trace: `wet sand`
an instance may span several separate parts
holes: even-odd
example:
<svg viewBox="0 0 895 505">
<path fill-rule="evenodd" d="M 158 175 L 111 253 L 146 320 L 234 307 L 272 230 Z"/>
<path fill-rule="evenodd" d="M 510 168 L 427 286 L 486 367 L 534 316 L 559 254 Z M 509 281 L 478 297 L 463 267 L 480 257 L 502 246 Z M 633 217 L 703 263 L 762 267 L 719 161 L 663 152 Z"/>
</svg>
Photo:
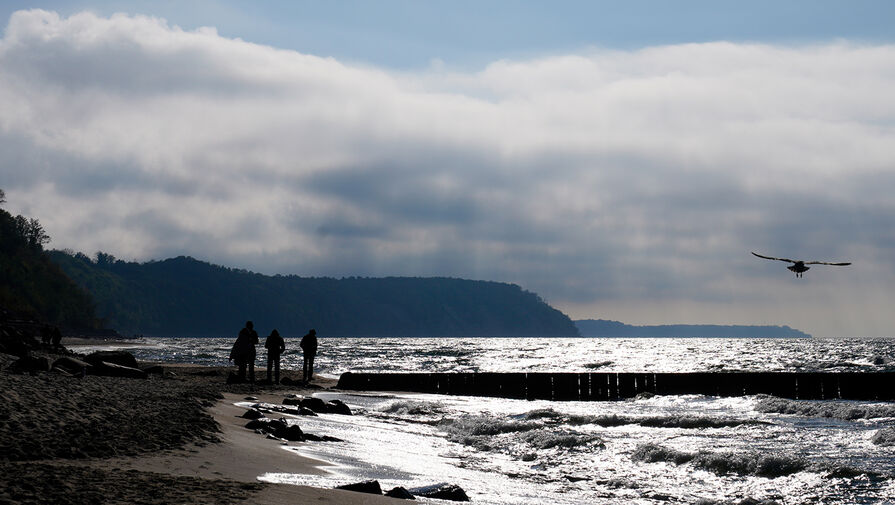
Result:
<svg viewBox="0 0 895 505">
<path fill-rule="evenodd" d="M 51 372 L 34 375 L 16 375 L 0 370 L 0 490 L 0 503 L 52 503 L 223 504 L 254 503 L 273 504 L 329 503 L 362 504 L 395 503 L 394 499 L 338 490 L 257 482 L 257 477 L 268 472 L 282 472 L 316 474 L 326 471 L 327 463 L 281 449 L 282 442 L 270 440 L 243 427 L 247 420 L 240 417 L 244 410 L 232 404 L 249 395 L 277 404 L 289 393 L 310 394 L 317 390 L 281 386 L 257 387 L 224 384 L 228 369 L 168 366 L 165 376 L 152 376 L 146 380 L 104 377 L 71 377 Z M 336 381 L 323 379 L 314 383 L 323 388 L 332 387 Z"/>
</svg>

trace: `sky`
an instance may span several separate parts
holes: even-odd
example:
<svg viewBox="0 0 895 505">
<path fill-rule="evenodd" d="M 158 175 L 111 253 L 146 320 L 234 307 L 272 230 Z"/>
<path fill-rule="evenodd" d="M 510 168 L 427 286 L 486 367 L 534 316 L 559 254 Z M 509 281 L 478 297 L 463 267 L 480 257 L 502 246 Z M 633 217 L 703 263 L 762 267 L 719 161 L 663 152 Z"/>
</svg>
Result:
<svg viewBox="0 0 895 505">
<path fill-rule="evenodd" d="M 0 182 L 9 212 L 39 218 L 56 248 L 142 261 L 182 255 L 263 273 L 311 276 L 445 276 L 517 283 L 575 319 L 600 318 L 635 324 L 785 324 L 818 336 L 895 336 L 895 92 L 895 3 L 883 1 L 475 2 L 10 1 L 0 4 Z M 750 252 L 795 259 L 854 262 L 848 267 L 815 266 L 799 280 L 780 262 L 757 259 Z"/>
</svg>

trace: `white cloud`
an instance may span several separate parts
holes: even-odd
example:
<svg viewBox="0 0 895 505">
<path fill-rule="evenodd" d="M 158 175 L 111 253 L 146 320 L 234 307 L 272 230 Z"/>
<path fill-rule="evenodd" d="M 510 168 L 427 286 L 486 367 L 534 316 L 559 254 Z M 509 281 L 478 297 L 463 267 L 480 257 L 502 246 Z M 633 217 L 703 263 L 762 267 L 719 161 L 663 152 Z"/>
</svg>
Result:
<svg viewBox="0 0 895 505">
<path fill-rule="evenodd" d="M 65 18 L 42 10 L 14 13 L 0 45 L 0 178 L 10 209 L 40 218 L 56 246 L 142 260 L 182 254 L 261 271 L 315 275 L 445 275 L 515 281 L 578 317 L 605 317 L 637 322 L 750 322 L 791 325 L 817 334 L 895 334 L 895 319 L 879 312 L 893 301 L 887 289 L 894 279 L 895 213 L 890 195 L 894 182 L 895 46 L 834 43 L 801 47 L 717 42 L 621 51 L 594 50 L 527 61 L 498 61 L 473 74 L 452 72 L 437 64 L 417 73 L 394 72 L 223 38 L 212 29 L 184 31 L 157 18 L 80 14 Z M 796 284 L 782 264 L 763 263 L 747 254 L 755 248 L 766 254 L 856 261 L 845 273 L 818 267 Z"/>
</svg>

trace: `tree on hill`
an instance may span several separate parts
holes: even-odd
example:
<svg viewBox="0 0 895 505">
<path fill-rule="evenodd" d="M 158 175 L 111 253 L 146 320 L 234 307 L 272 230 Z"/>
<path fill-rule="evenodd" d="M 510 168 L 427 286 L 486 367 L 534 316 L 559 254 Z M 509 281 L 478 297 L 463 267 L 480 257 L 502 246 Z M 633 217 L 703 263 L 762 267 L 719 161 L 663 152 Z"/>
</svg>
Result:
<svg viewBox="0 0 895 505">
<path fill-rule="evenodd" d="M 95 328 L 97 324 L 93 303 L 89 296 L 72 281 L 48 256 L 42 247 L 51 240 L 37 219 L 11 215 L 7 210 L 0 209 L 0 304 L 7 309 L 31 318 L 45 321 L 59 326 L 81 328 Z M 0 188 L 0 203 L 5 203 L 5 192 Z"/>
</svg>

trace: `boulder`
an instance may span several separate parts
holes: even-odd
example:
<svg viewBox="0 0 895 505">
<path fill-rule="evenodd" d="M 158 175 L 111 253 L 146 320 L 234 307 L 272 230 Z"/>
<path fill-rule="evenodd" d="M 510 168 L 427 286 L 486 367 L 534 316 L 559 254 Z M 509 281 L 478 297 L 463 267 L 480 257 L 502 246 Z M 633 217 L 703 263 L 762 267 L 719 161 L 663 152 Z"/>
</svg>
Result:
<svg viewBox="0 0 895 505">
<path fill-rule="evenodd" d="M 267 421 L 267 430 L 275 434 L 279 432 L 288 428 L 289 424 L 284 418 L 280 418 L 282 419 L 270 420 Z"/>
<path fill-rule="evenodd" d="M 29 353 L 12 363 L 11 367 L 14 371 L 27 373 L 46 372 L 51 369 L 51 364 L 49 358 L 46 356 L 34 355 Z"/>
<path fill-rule="evenodd" d="M 346 404 L 339 400 L 335 399 L 328 402 L 327 407 L 327 412 L 330 413 L 346 415 L 352 415 L 350 408 Z"/>
<path fill-rule="evenodd" d="M 288 397 L 283 399 L 282 404 L 285 405 L 289 405 L 296 406 L 301 405 L 302 398 L 301 398 Z"/>
<path fill-rule="evenodd" d="M 144 371 L 137 368 L 130 367 L 102 361 L 90 369 L 92 375 L 115 377 L 136 378 L 143 379 L 147 378 L 147 373 Z"/>
<path fill-rule="evenodd" d="M 300 407 L 293 406 L 272 404 L 270 403 L 255 403 L 252 407 L 257 409 L 263 412 L 273 412 L 286 413 L 292 415 L 299 415 L 301 411 Z"/>
<path fill-rule="evenodd" d="M 76 376 L 83 376 L 87 374 L 91 365 L 84 361 L 71 357 L 60 357 L 53 362 L 52 368 L 62 370 Z"/>
<path fill-rule="evenodd" d="M 248 422 L 244 427 L 251 430 L 262 430 L 268 432 L 270 419 L 261 417 L 263 418 L 254 419 Z"/>
<path fill-rule="evenodd" d="M 265 416 L 262 412 L 254 408 L 252 408 L 245 411 L 241 417 L 248 419 L 258 419 Z"/>
<path fill-rule="evenodd" d="M 380 485 L 376 479 L 367 481 L 344 485 L 335 488 L 344 490 L 364 493 L 381 495 L 382 493 Z"/>
<path fill-rule="evenodd" d="M 273 420 L 263 417 L 253 419 L 246 424 L 245 428 L 252 430 L 260 434 L 271 435 L 275 438 L 288 441 L 304 441 L 306 436 L 297 423 L 292 423 L 285 419 L 279 419 Z"/>
<path fill-rule="evenodd" d="M 109 363 L 125 367 L 134 368 L 138 368 L 137 361 L 131 353 L 124 351 L 98 351 L 84 357 L 86 358 L 83 359 L 92 365 L 97 366 L 102 362 Z"/>
<path fill-rule="evenodd" d="M 302 398 L 299 404 L 302 407 L 304 407 L 317 413 L 328 413 L 328 407 L 326 403 L 321 399 L 312 397 Z"/>
<path fill-rule="evenodd" d="M 392 489 L 385 493 L 385 495 L 393 498 L 402 499 L 407 499 L 412 500 L 416 497 L 406 489 L 399 486 Z"/>
<path fill-rule="evenodd" d="M 343 440 L 335 437 L 329 436 L 320 436 L 308 433 L 303 434 L 303 441 L 326 442 L 342 442 Z"/>
<path fill-rule="evenodd" d="M 305 440 L 305 436 L 298 424 L 292 424 L 288 426 L 275 432 L 274 435 L 280 438 L 290 441 L 301 441 Z"/>
<path fill-rule="evenodd" d="M 454 501 L 469 501 L 469 498 L 461 487 L 454 484 L 441 483 L 433 485 L 411 489 L 410 491 L 413 495 L 431 498 Z"/>
</svg>

